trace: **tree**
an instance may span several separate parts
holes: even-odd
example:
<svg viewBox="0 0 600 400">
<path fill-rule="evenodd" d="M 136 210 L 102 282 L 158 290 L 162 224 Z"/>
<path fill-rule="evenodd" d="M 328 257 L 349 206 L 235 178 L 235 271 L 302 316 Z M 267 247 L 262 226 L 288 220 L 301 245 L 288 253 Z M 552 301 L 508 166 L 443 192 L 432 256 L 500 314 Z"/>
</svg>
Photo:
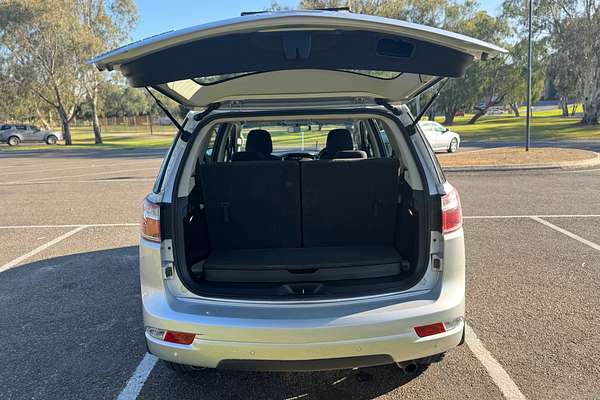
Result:
<svg viewBox="0 0 600 400">
<path fill-rule="evenodd" d="M 118 46 L 123 40 L 127 39 L 129 33 L 137 22 L 138 15 L 135 0 L 78 0 L 78 8 L 83 26 L 90 37 L 86 51 L 88 58 Z M 83 85 L 91 112 L 92 125 L 96 144 L 102 144 L 102 139 L 98 108 L 99 90 L 106 80 L 106 75 L 97 70 L 94 66 L 90 65 L 83 69 L 82 78 Z"/>
<path fill-rule="evenodd" d="M 600 2 L 596 0 L 536 0 L 534 8 L 534 27 L 536 36 L 545 38 L 548 42 L 550 64 L 552 77 L 563 101 L 573 95 L 582 96 L 584 111 L 581 122 L 588 125 L 598 124 L 600 116 L 600 42 L 598 38 L 600 34 Z M 515 21 L 515 25 L 520 28 L 522 37 L 526 26 L 527 9 L 524 5 L 524 0 L 505 0 L 503 5 L 504 13 Z"/>
<path fill-rule="evenodd" d="M 23 92 L 29 91 L 56 111 L 60 120 L 66 145 L 71 143 L 70 123 L 83 96 L 83 90 L 81 86 L 82 68 L 85 57 L 83 50 L 89 37 L 86 32 L 82 30 L 79 18 L 68 10 L 75 10 L 75 0 L 55 0 L 51 2 L 20 0 L 6 0 L 0 3 L 0 51 L 5 54 L 8 61 L 9 78 L 19 86 Z"/>
</svg>

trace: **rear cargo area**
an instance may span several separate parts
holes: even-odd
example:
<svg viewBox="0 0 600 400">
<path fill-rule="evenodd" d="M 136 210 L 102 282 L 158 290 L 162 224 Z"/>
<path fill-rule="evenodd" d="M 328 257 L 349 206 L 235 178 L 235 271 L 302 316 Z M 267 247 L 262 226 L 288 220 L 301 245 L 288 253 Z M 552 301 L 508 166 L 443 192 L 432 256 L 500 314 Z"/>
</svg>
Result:
<svg viewBox="0 0 600 400">
<path fill-rule="evenodd" d="M 373 293 L 400 287 L 413 275 L 417 256 L 418 216 L 412 205 L 412 192 L 399 176 L 399 161 L 394 158 L 371 158 L 367 159 L 337 159 L 333 160 L 224 162 L 202 164 L 199 169 L 199 184 L 188 198 L 190 214 L 185 217 L 184 226 L 187 266 L 203 295 L 267 297 L 350 296 Z"/>
</svg>

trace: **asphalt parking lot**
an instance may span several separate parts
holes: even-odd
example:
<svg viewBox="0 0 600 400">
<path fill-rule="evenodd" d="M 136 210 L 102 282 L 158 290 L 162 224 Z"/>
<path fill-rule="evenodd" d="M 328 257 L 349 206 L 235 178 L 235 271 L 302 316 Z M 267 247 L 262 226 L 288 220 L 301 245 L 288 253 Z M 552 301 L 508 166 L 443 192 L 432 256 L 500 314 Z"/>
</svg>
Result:
<svg viewBox="0 0 600 400">
<path fill-rule="evenodd" d="M 451 351 L 441 363 L 435 364 L 414 379 L 405 378 L 395 366 L 322 373 L 258 373 L 213 370 L 180 377 L 145 352 L 141 317 L 136 244 L 141 200 L 150 189 L 159 166 L 161 151 L 42 152 L 0 153 L 0 240 L 2 244 L 0 259 L 0 399 L 97 399 L 101 398 L 254 399 L 465 399 L 572 399 L 599 399 L 600 395 L 600 187 L 600 170 L 511 173 L 451 174 L 448 179 L 460 190 L 465 218 L 467 257 L 467 321 L 471 329 L 467 344 Z"/>
</svg>

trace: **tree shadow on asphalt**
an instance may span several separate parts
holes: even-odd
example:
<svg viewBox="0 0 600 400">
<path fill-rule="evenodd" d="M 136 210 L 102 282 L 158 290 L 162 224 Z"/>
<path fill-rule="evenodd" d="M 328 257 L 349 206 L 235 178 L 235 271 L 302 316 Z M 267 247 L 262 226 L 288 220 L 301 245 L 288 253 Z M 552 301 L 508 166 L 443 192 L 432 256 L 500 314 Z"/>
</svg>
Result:
<svg viewBox="0 0 600 400">
<path fill-rule="evenodd" d="M 115 398 L 129 378 L 146 351 L 142 318 L 138 268 L 138 246 L 129 246 L 120 248 L 72 254 L 22 264 L 0 273 L 0 342 L 2 346 L 0 353 L 0 365 L 9 367 L 0 369 L 1 399 L 43 398 L 54 399 Z"/>
<path fill-rule="evenodd" d="M 78 253 L 23 264 L 1 273 L 0 286 L 0 340 L 4 348 L 0 361 L 1 365 L 12 365 L 17 367 L 0 369 L 0 381 L 8 383 L 8 398 L 113 398 L 118 395 L 146 352 L 141 314 L 137 245 L 120 248 Z M 383 395 L 409 382 L 423 371 L 408 375 L 394 365 L 360 369 L 305 373 L 279 373 L 215 370 L 209 369 L 178 375 L 159 361 L 144 386 L 140 398 L 265 399 L 348 399 L 367 400 Z"/>
</svg>

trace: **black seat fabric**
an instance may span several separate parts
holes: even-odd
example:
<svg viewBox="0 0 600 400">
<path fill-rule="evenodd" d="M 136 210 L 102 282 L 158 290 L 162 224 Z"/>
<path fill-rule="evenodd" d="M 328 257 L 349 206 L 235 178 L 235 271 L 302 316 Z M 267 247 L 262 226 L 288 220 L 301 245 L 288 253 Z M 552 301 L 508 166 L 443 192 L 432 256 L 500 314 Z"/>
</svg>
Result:
<svg viewBox="0 0 600 400">
<path fill-rule="evenodd" d="M 368 154 L 364 151 L 358 150 L 342 150 L 344 151 L 339 151 L 335 154 L 334 159 L 366 159 Z"/>
<path fill-rule="evenodd" d="M 271 154 L 273 150 L 272 139 L 270 134 L 268 131 L 261 129 L 254 129 L 249 132 L 246 141 L 246 152 L 254 152 L 262 154 L 266 160 L 280 160 L 280 158 Z"/>
<path fill-rule="evenodd" d="M 245 151 L 234 153 L 232 157 L 232 161 L 252 161 L 275 160 L 281 160 L 281 158 L 271 154 L 273 150 L 271 135 L 268 131 L 261 129 L 254 129 L 249 132 L 246 141 Z"/>
<path fill-rule="evenodd" d="M 213 249 L 273 248 L 284 247 L 301 247 L 300 177 L 298 161 L 282 161 L 278 163 L 267 161 L 259 161 L 245 162 L 241 161 L 233 163 L 204 164 L 201 168 L 202 183 L 211 245 Z"/>
<path fill-rule="evenodd" d="M 321 246 L 383 245 L 393 243 L 396 219 L 398 192 L 398 172 L 399 162 L 395 159 L 356 159 L 351 160 L 315 161 L 301 163 L 303 243 L 305 247 Z"/>
<path fill-rule="evenodd" d="M 329 160 L 334 159 L 337 153 L 342 151 L 349 150 L 353 150 L 353 146 L 352 137 L 350 131 L 346 129 L 334 129 L 329 132 L 327 137 L 326 146 L 320 154 L 319 158 L 325 160 Z"/>
<path fill-rule="evenodd" d="M 234 162 L 241 161 L 262 161 L 266 160 L 265 156 L 263 154 L 256 152 L 252 152 L 244 151 L 242 152 L 237 152 L 232 155 L 232 159 L 230 159 Z"/>
</svg>

